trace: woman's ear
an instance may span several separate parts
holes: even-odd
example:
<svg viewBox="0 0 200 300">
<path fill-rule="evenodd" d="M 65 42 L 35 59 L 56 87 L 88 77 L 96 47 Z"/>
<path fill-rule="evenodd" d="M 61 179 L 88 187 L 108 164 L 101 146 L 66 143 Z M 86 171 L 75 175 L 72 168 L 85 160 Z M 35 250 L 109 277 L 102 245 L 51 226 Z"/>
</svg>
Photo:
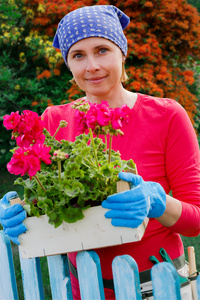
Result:
<svg viewBox="0 0 200 300">
<path fill-rule="evenodd" d="M 76 81 L 75 81 L 74 77 L 70 80 L 68 81 L 71 83 L 77 85 Z"/>
<path fill-rule="evenodd" d="M 122 70 L 121 81 L 122 83 L 126 81 L 128 78 L 128 76 L 126 72 L 125 65 L 125 58 L 122 62 Z"/>
</svg>

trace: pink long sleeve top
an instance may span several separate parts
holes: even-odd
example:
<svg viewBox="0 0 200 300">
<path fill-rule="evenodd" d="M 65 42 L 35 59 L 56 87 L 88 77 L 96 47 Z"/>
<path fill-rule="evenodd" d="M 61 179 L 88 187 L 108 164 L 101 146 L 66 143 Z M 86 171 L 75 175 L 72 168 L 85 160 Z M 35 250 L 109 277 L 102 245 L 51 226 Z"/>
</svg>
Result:
<svg viewBox="0 0 200 300">
<path fill-rule="evenodd" d="M 124 135 L 113 138 L 113 144 L 112 149 L 120 151 L 122 159 L 133 159 L 137 166 L 138 174 L 142 176 L 145 181 L 154 181 L 160 183 L 168 194 L 171 190 L 173 197 L 181 201 L 182 207 L 182 212 L 178 221 L 172 226 L 167 228 L 162 225 L 155 219 L 150 219 L 145 233 L 141 241 L 122 245 L 98 249 L 95 250 L 100 258 L 102 270 L 103 278 L 108 279 L 112 279 L 112 273 L 111 264 L 114 257 L 118 255 L 128 254 L 132 256 L 136 261 L 141 272 L 152 267 L 152 263 L 148 256 L 155 255 L 160 261 L 161 259 L 159 252 L 160 248 L 164 248 L 173 259 L 183 254 L 184 250 L 181 238 L 179 234 L 187 236 L 197 236 L 200 232 L 200 155 L 199 148 L 195 132 L 187 114 L 183 108 L 175 101 L 170 99 L 162 99 L 141 94 L 138 94 L 137 100 L 134 106 L 131 110 L 129 123 L 122 128 Z M 71 104 L 48 107 L 43 114 L 43 117 L 47 130 L 53 135 L 61 120 L 66 120 L 69 126 L 60 130 L 56 137 L 58 140 L 65 139 L 74 141 L 76 136 L 80 134 L 78 131 L 74 116 L 74 109 L 71 108 Z M 79 299 L 78 285 L 76 279 L 72 277 L 73 294 L 75 299 Z M 76 253 L 70 253 L 69 258 L 76 267 Z M 112 297 L 113 291 L 107 291 L 107 298 Z"/>
</svg>

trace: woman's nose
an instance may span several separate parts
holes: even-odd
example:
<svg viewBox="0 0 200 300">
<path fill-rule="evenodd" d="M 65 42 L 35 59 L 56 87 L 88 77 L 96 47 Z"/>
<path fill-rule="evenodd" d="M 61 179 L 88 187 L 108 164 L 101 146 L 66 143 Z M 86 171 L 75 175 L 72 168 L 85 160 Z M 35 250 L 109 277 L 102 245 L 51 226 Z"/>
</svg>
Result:
<svg viewBox="0 0 200 300">
<path fill-rule="evenodd" d="M 96 59 L 94 58 L 96 57 L 88 57 L 87 60 L 86 71 L 89 72 L 93 72 L 99 70 L 99 65 Z"/>
</svg>

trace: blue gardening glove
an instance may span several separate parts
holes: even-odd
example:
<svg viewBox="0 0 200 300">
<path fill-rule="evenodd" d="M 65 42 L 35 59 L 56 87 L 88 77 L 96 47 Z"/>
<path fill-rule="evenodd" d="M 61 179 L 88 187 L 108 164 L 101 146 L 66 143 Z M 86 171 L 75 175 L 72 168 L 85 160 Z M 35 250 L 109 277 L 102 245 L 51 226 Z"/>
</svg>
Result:
<svg viewBox="0 0 200 300">
<path fill-rule="evenodd" d="M 130 182 L 132 188 L 127 191 L 111 195 L 106 200 L 101 203 L 103 208 L 111 209 L 105 213 L 105 218 L 112 218 L 111 224 L 115 226 L 127 227 L 136 228 L 141 224 L 146 217 L 152 218 L 156 218 L 161 216 L 164 212 L 166 208 L 166 194 L 163 188 L 159 183 L 151 182 L 145 182 L 142 177 L 131 173 L 119 172 L 119 178 L 125 181 Z"/>
<path fill-rule="evenodd" d="M 26 231 L 28 230 L 23 222 L 27 215 L 26 212 L 22 206 L 23 205 L 17 204 L 11 206 L 10 201 L 11 200 L 17 197 L 18 197 L 17 192 L 13 191 L 6 193 L 0 201 L 0 222 L 2 225 L 4 229 L 5 234 L 7 234 L 12 241 L 18 245 L 20 244 L 18 236 Z"/>
</svg>

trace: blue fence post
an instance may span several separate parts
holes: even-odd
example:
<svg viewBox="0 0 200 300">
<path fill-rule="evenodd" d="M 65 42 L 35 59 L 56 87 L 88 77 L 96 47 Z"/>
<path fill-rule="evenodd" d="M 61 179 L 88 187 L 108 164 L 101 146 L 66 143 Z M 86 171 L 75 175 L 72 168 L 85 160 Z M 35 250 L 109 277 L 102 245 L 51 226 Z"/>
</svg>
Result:
<svg viewBox="0 0 200 300">
<path fill-rule="evenodd" d="M 63 255 L 48 256 L 47 259 L 49 272 L 50 284 L 51 284 L 52 298 L 55 300 L 61 299 L 64 300 L 71 300 L 73 299 L 72 294 L 70 277 L 69 272 L 68 262 L 67 255 L 65 254 Z"/>
<path fill-rule="evenodd" d="M 103 287 L 103 282 L 100 263 L 100 260 L 96 252 L 92 251 L 82 251 L 77 254 L 76 263 L 77 261 L 77 267 L 79 282 L 81 297 L 81 299 L 88 299 L 103 300 L 105 299 Z"/>
<path fill-rule="evenodd" d="M 158 300 L 162 299 L 162 300 L 166 299 L 167 300 L 171 299 L 176 300 L 181 300 L 180 287 L 180 283 L 178 274 L 176 270 L 170 263 L 166 262 L 162 262 L 157 264 L 152 267 L 151 271 L 151 275 L 153 290 L 154 300 Z"/>
<path fill-rule="evenodd" d="M 39 257 L 28 259 L 23 259 L 20 254 L 20 250 L 19 252 L 21 268 L 22 278 L 24 293 L 24 298 L 28 300 L 31 299 L 38 300 L 42 300 L 44 299 L 44 295 L 41 270 L 40 261 Z"/>
<path fill-rule="evenodd" d="M 142 299 L 140 289 L 140 282 L 138 268 L 137 264 L 133 258 L 131 256 L 127 255 L 122 255 L 124 256 L 119 256 L 115 257 L 112 263 L 113 275 L 115 294 L 116 300 L 124 299 L 128 300 L 129 299 L 136 300 L 134 299 L 140 300 Z"/>
<path fill-rule="evenodd" d="M 18 300 L 18 295 L 16 282 L 15 275 L 13 260 L 11 247 L 10 240 L 4 233 L 3 231 L 0 231 L 0 299 L 7 299 L 11 300 L 13 299 Z"/>
</svg>

